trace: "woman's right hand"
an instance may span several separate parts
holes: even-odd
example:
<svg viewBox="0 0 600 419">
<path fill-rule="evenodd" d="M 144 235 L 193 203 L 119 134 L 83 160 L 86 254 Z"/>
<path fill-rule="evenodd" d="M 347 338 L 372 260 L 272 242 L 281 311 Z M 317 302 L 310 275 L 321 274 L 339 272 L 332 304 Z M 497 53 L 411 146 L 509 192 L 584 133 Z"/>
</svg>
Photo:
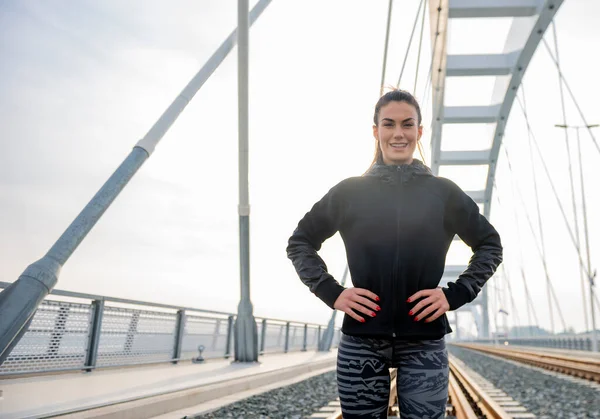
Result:
<svg viewBox="0 0 600 419">
<path fill-rule="evenodd" d="M 334 308 L 344 312 L 354 319 L 360 322 L 365 322 L 364 318 L 357 314 L 359 312 L 374 318 L 377 311 L 382 310 L 374 301 L 380 301 L 379 297 L 371 291 L 360 288 L 348 288 L 343 291 L 334 303 Z"/>
</svg>

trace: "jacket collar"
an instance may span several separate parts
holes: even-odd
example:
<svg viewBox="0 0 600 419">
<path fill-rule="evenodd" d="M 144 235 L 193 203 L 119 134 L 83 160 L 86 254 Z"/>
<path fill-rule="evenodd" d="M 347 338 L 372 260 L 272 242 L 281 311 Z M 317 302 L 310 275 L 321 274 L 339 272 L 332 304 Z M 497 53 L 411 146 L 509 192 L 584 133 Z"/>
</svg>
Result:
<svg viewBox="0 0 600 419">
<path fill-rule="evenodd" d="M 404 183 L 418 176 L 433 176 L 432 171 L 418 159 L 413 159 L 412 163 L 399 165 L 387 165 L 380 163 L 374 164 L 365 174 L 365 176 L 373 176 L 378 177 L 385 183 L 393 184 L 397 181 Z"/>
</svg>

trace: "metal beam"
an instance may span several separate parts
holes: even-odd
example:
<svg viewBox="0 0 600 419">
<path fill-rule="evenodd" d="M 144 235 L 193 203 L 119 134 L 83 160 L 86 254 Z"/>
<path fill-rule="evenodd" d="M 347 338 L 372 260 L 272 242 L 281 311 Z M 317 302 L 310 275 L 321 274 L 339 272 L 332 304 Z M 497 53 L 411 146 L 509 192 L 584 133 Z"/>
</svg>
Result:
<svg viewBox="0 0 600 419">
<path fill-rule="evenodd" d="M 256 362 L 258 358 L 258 338 L 256 321 L 253 315 L 253 309 L 250 293 L 250 230 L 249 183 L 248 179 L 249 169 L 249 85 L 249 36 L 250 23 L 249 12 L 249 0 L 238 0 L 238 28 L 237 32 L 238 44 L 238 145 L 239 203 L 238 207 L 239 221 L 240 253 L 240 301 L 238 305 L 238 314 L 235 321 L 234 360 L 238 362 Z"/>
<path fill-rule="evenodd" d="M 485 192 L 484 190 L 481 190 L 477 191 L 465 191 L 465 192 L 475 203 L 482 204 L 485 202 Z"/>
<path fill-rule="evenodd" d="M 478 296 L 477 298 L 469 303 L 462 306 L 457 310 L 455 311 L 463 312 L 467 312 L 472 313 L 472 307 L 475 306 L 480 305 L 478 306 L 483 306 L 483 304 L 479 295 Z"/>
<path fill-rule="evenodd" d="M 489 219 L 491 210 L 491 201 L 496 168 L 501 143 L 508 116 L 511 110 L 524 74 L 547 28 L 564 0 L 546 0 L 538 5 L 538 16 L 531 19 L 515 19 L 511 28 L 503 51 L 507 53 L 519 48 L 520 52 L 510 80 L 497 80 L 492 99 L 493 103 L 500 103 L 499 119 L 493 134 L 490 161 L 491 161 L 486 184 L 486 203 L 484 209 L 484 215 Z"/>
<path fill-rule="evenodd" d="M 441 286 L 447 286 L 448 282 L 452 282 L 456 281 L 459 276 L 464 272 L 467 266 L 463 265 L 446 265 L 445 270 L 442 276 L 440 283 Z"/>
<path fill-rule="evenodd" d="M 439 165 L 480 165 L 489 164 L 490 150 L 478 150 L 476 151 L 441 151 L 440 158 Z"/>
<path fill-rule="evenodd" d="M 434 59 L 432 68 L 433 103 L 432 110 L 434 116 L 432 126 L 431 146 L 432 152 L 432 170 L 437 176 L 442 159 L 441 140 L 442 123 L 495 123 L 492 136 L 492 142 L 488 158 L 489 167 L 486 185 L 482 200 L 481 191 L 472 192 L 477 203 L 483 203 L 483 214 L 489 219 L 495 173 L 499 151 L 507 120 L 524 73 L 546 29 L 564 0 L 430 0 L 432 44 L 434 45 Z M 483 17 L 519 17 L 514 19 L 505 44 L 503 54 L 492 56 L 464 56 L 436 57 L 435 48 L 439 46 L 445 51 L 447 35 L 447 20 L 449 18 Z M 484 76 L 486 75 L 510 77 L 497 77 L 490 106 L 444 107 L 445 76 Z M 478 299 L 483 307 L 480 331 L 483 336 L 488 336 L 487 288 L 484 287 Z M 441 26 L 433 23 L 440 10 L 446 12 Z M 455 154 L 444 154 L 448 161 L 465 160 Z M 454 281 L 456 277 L 447 272 L 443 276 L 443 282 Z"/>
<path fill-rule="evenodd" d="M 484 306 L 483 300 L 482 298 L 482 294 L 479 294 L 474 300 L 462 306 L 458 309 L 454 311 L 471 312 L 471 307 L 479 305 L 480 306 Z M 442 278 L 439 285 L 442 287 L 447 287 L 448 282 L 454 281 L 456 279 Z"/>
<path fill-rule="evenodd" d="M 446 72 L 446 63 L 447 55 L 446 51 L 448 18 L 448 0 L 429 0 L 430 22 L 432 45 L 431 80 L 432 92 L 432 108 L 434 116 L 432 121 L 431 136 L 431 160 L 432 162 L 431 169 L 436 176 L 439 172 L 439 165 L 438 163 L 441 146 L 442 118 L 444 103 L 444 99 Z"/>
<path fill-rule="evenodd" d="M 455 278 L 456 279 L 460 275 L 467 269 L 467 265 L 446 265 L 445 268 L 443 277 L 444 276 L 451 276 Z"/>
<path fill-rule="evenodd" d="M 471 312 L 471 306 L 477 305 L 484 306 L 483 298 L 482 297 L 482 293 L 480 293 L 474 300 L 469 303 L 462 306 L 458 309 L 455 311 L 466 311 Z M 444 276 L 440 281 L 439 286 L 442 287 L 447 287 L 448 283 L 456 281 L 457 278 L 453 278 Z"/>
<path fill-rule="evenodd" d="M 443 112 L 443 123 L 449 124 L 450 123 L 493 123 L 497 121 L 500 108 L 500 105 L 492 105 L 488 106 L 445 106 Z"/>
<path fill-rule="evenodd" d="M 488 18 L 511 17 L 524 17 L 536 15 L 537 7 L 541 0 L 450 0 L 449 18 Z"/>
<path fill-rule="evenodd" d="M 509 75 L 516 64 L 520 51 L 515 51 L 507 54 L 489 54 L 467 55 L 449 55 L 447 58 L 447 66 L 446 73 L 448 77 L 492 76 L 500 76 Z"/>
</svg>

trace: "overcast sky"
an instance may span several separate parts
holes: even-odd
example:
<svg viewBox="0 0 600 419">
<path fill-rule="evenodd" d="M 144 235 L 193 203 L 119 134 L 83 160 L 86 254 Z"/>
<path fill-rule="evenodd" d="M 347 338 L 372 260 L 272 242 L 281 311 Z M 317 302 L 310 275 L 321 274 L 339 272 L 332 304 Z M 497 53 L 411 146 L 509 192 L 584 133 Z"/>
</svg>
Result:
<svg viewBox="0 0 600 419">
<path fill-rule="evenodd" d="M 0 281 L 14 282 L 27 265 L 43 255 L 235 26 L 237 2 L 211 0 L 45 1 L 3 1 L 0 9 Z M 250 112 L 251 293 L 256 315 L 325 323 L 331 311 L 302 285 L 285 253 L 286 242 L 301 217 L 339 180 L 364 173 L 373 156 L 372 113 L 379 91 L 388 1 L 274 1 L 251 29 Z M 146 163 L 62 269 L 58 289 L 235 312 L 239 298 L 236 49 L 193 99 Z M 537 216 L 524 117 L 516 101 L 504 136 L 524 206 L 514 198 L 505 156 L 501 151 L 491 222 L 500 230 L 505 248 L 505 264 L 521 324 L 526 324 L 521 258 L 540 325 L 550 329 L 544 270 L 525 216 L 526 207 L 537 231 Z M 592 0 L 566 0 L 556 19 L 562 69 L 590 123 L 600 122 L 597 103 L 600 92 L 596 69 L 600 4 Z M 562 121 L 556 70 L 542 45 L 535 54 L 524 80 L 529 119 L 569 219 L 573 224 L 564 133 L 552 126 Z M 535 157 L 547 263 L 567 326 L 584 329 L 581 289 L 576 254 L 540 163 Z M 484 22 L 451 21 L 448 53 L 501 53 L 510 24 L 509 19 L 488 19 Z M 600 264 L 600 199 L 596 182 L 600 156 L 586 132 L 582 133 L 593 268 Z M 395 1 L 386 84 L 396 84 L 418 3 L 414 1 Z M 448 81 L 446 105 L 489 105 L 494 79 L 483 77 Z M 443 149 L 486 149 L 490 138 L 481 127 L 445 128 Z M 427 18 L 416 93 L 426 114 L 424 143 L 429 142 L 430 93 L 423 97 L 430 61 L 429 23 Z M 451 178 L 466 190 L 484 189 L 485 169 L 475 167 L 466 169 L 444 168 L 440 174 Z M 340 279 L 346 263 L 339 235 L 326 242 L 321 253 L 333 275 Z M 413 91 L 417 56 L 414 44 L 400 87 Z M 469 253 L 458 246 L 449 254 L 449 264 L 467 264 Z M 567 103 L 568 123 L 582 124 L 570 99 Z M 514 315 L 507 293 L 499 293 L 500 305 Z M 500 275 L 489 285 L 505 289 Z M 563 329 L 555 312 L 555 330 Z M 550 30 L 545 37 L 553 45 Z"/>
</svg>

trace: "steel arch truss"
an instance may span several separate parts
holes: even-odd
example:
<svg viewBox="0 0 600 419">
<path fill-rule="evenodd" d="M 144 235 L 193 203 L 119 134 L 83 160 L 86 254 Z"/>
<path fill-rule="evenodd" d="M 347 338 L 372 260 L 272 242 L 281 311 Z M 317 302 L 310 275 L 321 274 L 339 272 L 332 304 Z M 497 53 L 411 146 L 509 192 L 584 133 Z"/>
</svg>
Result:
<svg viewBox="0 0 600 419">
<path fill-rule="evenodd" d="M 537 47 L 563 0 L 429 0 L 434 54 L 434 61 L 432 66 L 433 106 L 434 111 L 431 143 L 432 155 L 432 169 L 437 175 L 441 166 L 456 165 L 461 166 L 488 165 L 485 190 L 467 191 L 477 203 L 483 204 L 484 215 L 489 218 L 491 207 L 491 200 L 498 156 L 505 127 L 523 76 Z M 454 55 L 447 55 L 446 50 L 448 19 L 480 19 L 492 17 L 514 17 L 502 54 Z M 445 106 L 444 102 L 446 81 L 448 77 L 477 77 L 480 76 L 497 76 L 489 106 Z M 443 150 L 442 125 L 458 123 L 466 124 L 495 123 L 495 127 L 491 133 L 492 139 L 490 149 L 465 151 Z"/>
<path fill-rule="evenodd" d="M 545 32 L 564 0 L 429 0 L 431 34 L 433 53 L 431 82 L 433 110 L 431 141 L 431 168 L 437 176 L 442 166 L 488 166 L 484 190 L 466 191 L 476 203 L 480 204 L 486 217 L 490 217 L 494 181 L 499 152 L 506 124 L 524 74 Z M 447 55 L 448 26 L 449 18 L 455 26 L 463 19 L 483 19 L 487 18 L 513 18 L 505 43 L 501 54 Z M 495 76 L 494 89 L 488 106 L 445 106 L 445 82 L 451 77 L 476 77 Z M 445 124 L 491 124 L 488 132 L 490 148 L 483 150 L 453 150 L 443 146 L 442 129 Z M 481 333 L 488 336 L 489 324 L 487 309 L 487 292 L 483 292 L 473 303 L 482 305 Z M 455 280 L 466 266 L 446 266 L 441 285 Z"/>
</svg>

